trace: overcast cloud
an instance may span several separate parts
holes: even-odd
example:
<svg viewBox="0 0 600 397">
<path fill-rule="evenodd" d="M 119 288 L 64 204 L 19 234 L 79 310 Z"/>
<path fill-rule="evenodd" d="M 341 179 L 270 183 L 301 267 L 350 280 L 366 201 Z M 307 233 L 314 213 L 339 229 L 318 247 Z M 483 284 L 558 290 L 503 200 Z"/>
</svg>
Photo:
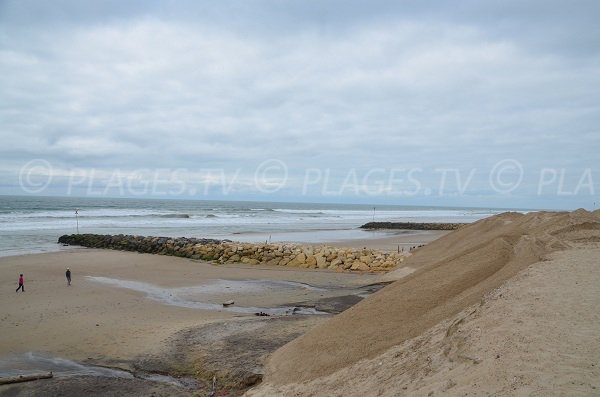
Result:
<svg viewBox="0 0 600 397">
<path fill-rule="evenodd" d="M 83 184 L 66 191 L 75 174 L 115 182 L 115 171 L 139 182 L 156 170 L 181 170 L 173 177 L 181 188 L 165 192 L 180 197 L 419 204 L 568 208 L 582 206 L 591 208 L 600 190 L 600 3 L 593 1 L 450 1 L 446 2 L 260 1 L 189 2 L 175 1 L 0 1 L 0 194 L 23 194 L 23 167 L 33 160 L 50 163 L 53 180 L 40 194 L 86 194 Z M 504 174 L 496 175 L 498 166 L 511 165 Z M 277 165 L 257 173 L 259 165 Z M 252 184 L 258 174 L 262 185 Z M 116 191 L 94 190 L 114 195 Z"/>
</svg>

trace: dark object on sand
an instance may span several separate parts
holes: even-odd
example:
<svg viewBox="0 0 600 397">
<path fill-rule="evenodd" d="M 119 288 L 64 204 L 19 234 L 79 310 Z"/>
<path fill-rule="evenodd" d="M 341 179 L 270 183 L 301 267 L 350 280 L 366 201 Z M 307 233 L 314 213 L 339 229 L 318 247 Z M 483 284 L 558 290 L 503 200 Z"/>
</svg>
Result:
<svg viewBox="0 0 600 397">
<path fill-rule="evenodd" d="M 25 375 L 14 376 L 12 377 L 0 378 L 0 385 L 19 383 L 24 382 L 33 381 L 41 379 L 48 379 L 53 377 L 53 372 L 48 373 Z"/>
<path fill-rule="evenodd" d="M 227 301 L 222 303 L 223 306 L 226 307 L 230 306 L 234 304 L 234 301 L 233 300 L 229 300 Z"/>
<path fill-rule="evenodd" d="M 255 313 L 255 316 L 270 316 L 270 314 L 266 313 L 265 313 L 261 311 L 262 312 L 259 312 Z"/>
</svg>

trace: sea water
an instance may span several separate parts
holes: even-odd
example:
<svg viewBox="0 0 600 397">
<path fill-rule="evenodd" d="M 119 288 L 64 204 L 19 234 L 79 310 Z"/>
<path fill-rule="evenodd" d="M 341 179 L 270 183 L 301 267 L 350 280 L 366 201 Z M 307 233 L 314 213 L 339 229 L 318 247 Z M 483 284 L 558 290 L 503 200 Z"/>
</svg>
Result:
<svg viewBox="0 0 600 397">
<path fill-rule="evenodd" d="M 194 200 L 64 197 L 0 196 L 0 256 L 62 250 L 56 239 L 63 234 L 80 233 L 125 234 L 226 239 L 245 242 L 277 242 L 288 241 L 309 243 L 381 237 L 385 235 L 385 231 L 367 231 L 359 229 L 360 225 L 372 221 L 453 222 L 471 222 L 504 211 L 500 209 L 426 207 L 383 205 L 255 202 Z"/>
</svg>

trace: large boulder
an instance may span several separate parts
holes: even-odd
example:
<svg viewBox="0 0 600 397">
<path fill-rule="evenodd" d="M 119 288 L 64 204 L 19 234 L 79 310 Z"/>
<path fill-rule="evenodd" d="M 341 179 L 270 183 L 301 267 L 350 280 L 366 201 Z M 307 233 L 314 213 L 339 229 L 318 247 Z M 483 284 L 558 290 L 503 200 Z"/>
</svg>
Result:
<svg viewBox="0 0 600 397">
<path fill-rule="evenodd" d="M 370 269 L 368 265 L 358 260 L 352 264 L 350 269 L 354 271 L 369 271 Z"/>
<path fill-rule="evenodd" d="M 317 260 L 315 256 L 313 255 L 308 255 L 306 260 L 306 264 L 308 268 L 315 268 L 317 264 Z"/>
<path fill-rule="evenodd" d="M 315 256 L 316 262 L 316 267 L 320 269 L 323 269 L 328 267 L 327 259 L 322 255 L 324 254 L 318 254 Z"/>
</svg>

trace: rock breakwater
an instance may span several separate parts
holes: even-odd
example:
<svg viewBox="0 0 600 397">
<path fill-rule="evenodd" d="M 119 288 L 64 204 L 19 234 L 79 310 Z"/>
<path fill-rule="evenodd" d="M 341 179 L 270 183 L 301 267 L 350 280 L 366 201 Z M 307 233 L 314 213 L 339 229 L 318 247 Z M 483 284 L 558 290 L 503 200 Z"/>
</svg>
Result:
<svg viewBox="0 0 600 397">
<path fill-rule="evenodd" d="M 216 264 L 235 263 L 258 265 L 282 266 L 343 271 L 363 271 L 382 272 L 394 269 L 410 254 L 381 252 L 369 249 L 358 249 L 323 246 L 309 246 L 294 244 L 262 244 L 242 243 L 225 240 L 204 239 L 122 235 L 72 234 L 59 237 L 58 243 L 94 248 L 101 248 L 184 257 L 192 259 L 210 261 Z"/>
<path fill-rule="evenodd" d="M 461 223 L 424 223 L 402 222 L 368 222 L 359 228 L 366 229 L 393 229 L 416 230 L 455 230 L 466 225 Z"/>
</svg>

